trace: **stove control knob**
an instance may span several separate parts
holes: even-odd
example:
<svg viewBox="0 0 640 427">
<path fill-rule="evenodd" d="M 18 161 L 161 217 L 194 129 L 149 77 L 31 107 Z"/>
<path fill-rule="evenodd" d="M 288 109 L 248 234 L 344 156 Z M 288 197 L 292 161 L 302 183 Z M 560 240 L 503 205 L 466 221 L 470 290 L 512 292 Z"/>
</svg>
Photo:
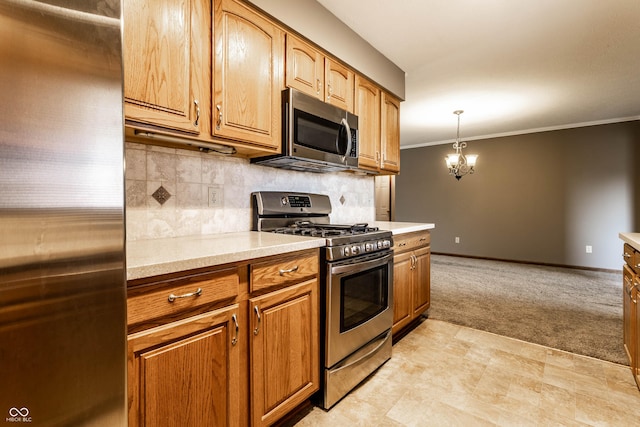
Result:
<svg viewBox="0 0 640 427">
<path fill-rule="evenodd" d="M 377 242 L 377 247 L 378 249 L 382 249 L 384 246 L 384 242 L 385 241 L 381 240 Z"/>
<path fill-rule="evenodd" d="M 353 255 L 356 255 L 360 253 L 360 247 L 356 246 L 352 246 L 351 251 Z"/>
<path fill-rule="evenodd" d="M 366 243 L 365 246 L 365 252 L 369 252 L 375 250 L 375 245 L 370 243 Z"/>
<path fill-rule="evenodd" d="M 391 244 L 389 240 L 383 240 L 382 243 L 383 247 L 386 248 L 390 248 L 391 246 Z"/>
<path fill-rule="evenodd" d="M 349 247 L 345 247 L 343 251 L 343 252 L 345 256 L 349 256 L 350 254 L 350 249 Z"/>
</svg>

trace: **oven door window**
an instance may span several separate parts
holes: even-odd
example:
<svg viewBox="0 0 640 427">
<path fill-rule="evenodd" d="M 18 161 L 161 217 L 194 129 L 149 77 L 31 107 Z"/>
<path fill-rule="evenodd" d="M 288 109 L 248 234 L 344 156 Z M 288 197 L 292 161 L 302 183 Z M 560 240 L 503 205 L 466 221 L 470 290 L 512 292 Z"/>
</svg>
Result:
<svg viewBox="0 0 640 427">
<path fill-rule="evenodd" d="M 340 289 L 340 331 L 341 333 L 351 330 L 373 318 L 388 308 L 388 279 L 387 275 L 388 268 L 387 264 L 375 268 L 341 278 Z"/>
</svg>

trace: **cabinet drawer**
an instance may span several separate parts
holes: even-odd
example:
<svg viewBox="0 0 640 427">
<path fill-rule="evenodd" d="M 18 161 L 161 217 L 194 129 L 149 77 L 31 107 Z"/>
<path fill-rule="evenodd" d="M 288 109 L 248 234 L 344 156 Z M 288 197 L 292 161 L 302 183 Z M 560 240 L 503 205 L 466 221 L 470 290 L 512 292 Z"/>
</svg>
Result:
<svg viewBox="0 0 640 427">
<path fill-rule="evenodd" d="M 393 237 L 394 240 L 394 244 L 393 248 L 396 253 L 400 253 L 406 250 L 412 250 L 417 248 L 426 246 L 430 245 L 430 235 L 429 231 L 418 231 L 410 233 L 397 235 Z"/>
<path fill-rule="evenodd" d="M 127 317 L 129 325 L 136 324 L 147 320 L 154 319 L 217 302 L 227 301 L 232 302 L 238 294 L 240 281 L 238 267 L 187 276 L 164 281 L 160 281 L 142 291 L 130 290 L 127 300 Z"/>
<path fill-rule="evenodd" d="M 298 253 L 262 262 L 251 264 L 250 269 L 250 292 L 255 292 L 260 290 L 284 285 L 291 282 L 300 281 L 311 276 L 317 275 L 319 271 L 319 256 L 316 250 L 310 252 Z"/>
<path fill-rule="evenodd" d="M 623 256 L 625 261 L 629 267 L 633 269 L 637 274 L 640 269 L 640 253 L 634 249 L 634 248 L 627 244 L 624 244 L 624 252 Z"/>
</svg>

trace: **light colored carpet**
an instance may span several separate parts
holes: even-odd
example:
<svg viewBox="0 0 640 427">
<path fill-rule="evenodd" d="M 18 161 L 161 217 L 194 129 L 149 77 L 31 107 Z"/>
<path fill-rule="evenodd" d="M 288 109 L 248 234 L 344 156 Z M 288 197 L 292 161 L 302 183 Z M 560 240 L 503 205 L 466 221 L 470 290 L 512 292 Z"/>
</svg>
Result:
<svg viewBox="0 0 640 427">
<path fill-rule="evenodd" d="M 441 320 L 559 349 L 621 364 L 629 364 L 623 348 L 622 299 L 622 274 L 602 272 L 438 255 L 431 255 L 431 307 L 428 313 L 430 318 Z"/>
</svg>

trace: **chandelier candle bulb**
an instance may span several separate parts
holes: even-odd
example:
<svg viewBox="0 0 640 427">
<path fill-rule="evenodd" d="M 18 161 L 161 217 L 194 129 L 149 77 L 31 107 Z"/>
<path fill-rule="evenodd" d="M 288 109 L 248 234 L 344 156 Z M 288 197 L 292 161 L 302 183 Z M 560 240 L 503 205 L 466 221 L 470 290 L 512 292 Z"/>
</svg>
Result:
<svg viewBox="0 0 640 427">
<path fill-rule="evenodd" d="M 470 168 L 472 168 L 475 166 L 478 155 L 474 154 L 469 154 L 465 157 L 467 158 L 467 163 Z"/>
</svg>

